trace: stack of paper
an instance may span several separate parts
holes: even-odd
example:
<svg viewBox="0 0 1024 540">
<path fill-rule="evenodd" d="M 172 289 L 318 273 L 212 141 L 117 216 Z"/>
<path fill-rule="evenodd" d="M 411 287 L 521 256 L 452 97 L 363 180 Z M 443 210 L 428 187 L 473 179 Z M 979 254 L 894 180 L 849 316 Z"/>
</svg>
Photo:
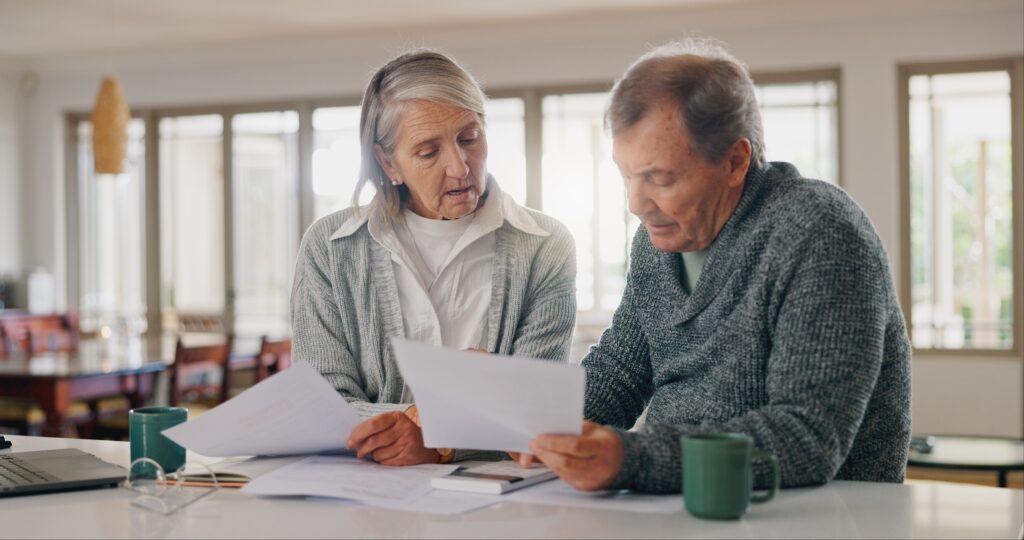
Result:
<svg viewBox="0 0 1024 540">
<path fill-rule="evenodd" d="M 580 434 L 582 426 L 584 374 L 580 367 L 543 361 L 453 350 L 397 340 L 394 345 L 402 374 L 412 387 L 419 411 L 426 446 L 484 450 L 527 451 L 530 439 L 542 433 Z M 163 432 L 169 438 L 200 455 L 221 457 L 312 454 L 343 449 L 351 431 L 361 420 L 358 414 L 315 369 L 301 361 L 199 417 Z M 297 495 L 341 498 L 381 507 L 444 514 L 463 512 L 502 501 L 500 496 L 431 491 L 431 479 L 454 472 L 456 465 L 423 465 L 412 467 L 390 467 L 348 456 L 314 456 L 246 476 L 254 478 L 241 490 L 258 495 Z"/>
<path fill-rule="evenodd" d="M 243 492 L 262 495 L 295 495 L 329 497 L 353 500 L 378 507 L 439 514 L 451 514 L 464 512 L 499 502 L 499 497 L 432 492 L 430 483 L 432 478 L 446 475 L 456 469 L 457 465 L 423 465 L 404 467 L 389 467 L 351 457 L 337 456 L 313 456 L 261 476 L 242 488 Z"/>
<path fill-rule="evenodd" d="M 194 419 L 163 431 L 164 435 L 185 448 L 206 456 L 217 457 L 260 455 L 307 454 L 344 449 L 349 434 L 361 420 L 358 413 L 345 400 L 314 368 L 304 363 L 297 363 L 290 368 L 261 382 L 230 400 Z"/>
<path fill-rule="evenodd" d="M 528 442 L 538 435 L 548 433 L 577 435 L 581 433 L 583 420 L 584 370 L 578 366 L 524 358 L 510 357 L 471 351 L 460 351 L 397 339 L 392 344 L 402 375 L 412 389 L 423 429 L 424 442 L 427 447 L 528 452 Z"/>
</svg>

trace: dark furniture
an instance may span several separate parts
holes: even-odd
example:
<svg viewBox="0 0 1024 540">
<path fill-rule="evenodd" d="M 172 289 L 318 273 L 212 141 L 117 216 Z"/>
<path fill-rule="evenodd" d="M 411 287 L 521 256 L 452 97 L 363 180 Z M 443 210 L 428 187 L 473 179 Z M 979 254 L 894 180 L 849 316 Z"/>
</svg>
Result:
<svg viewBox="0 0 1024 540">
<path fill-rule="evenodd" d="M 991 471 L 997 474 L 999 487 L 1007 487 L 1007 476 L 1010 471 L 1024 471 L 1024 439 L 996 437 L 951 435 L 936 435 L 926 437 L 931 445 L 912 445 L 907 465 L 925 468 L 979 471 Z"/>
<path fill-rule="evenodd" d="M 231 376 L 230 360 L 232 339 L 228 335 L 221 344 L 185 346 L 180 337 L 176 346 L 174 359 L 170 374 L 170 405 L 175 406 L 189 402 L 198 402 L 214 406 L 227 400 Z"/>
<path fill-rule="evenodd" d="M 78 331 L 78 313 L 72 312 L 44 315 L 35 315 L 20 311 L 9 310 L 0 313 L 0 325 L 6 338 L 7 353 L 11 355 L 14 351 L 71 350 L 76 346 Z"/>
<path fill-rule="evenodd" d="M 133 338 L 82 340 L 75 351 L 35 353 L 16 351 L 0 362 L 0 398 L 13 398 L 36 403 L 45 414 L 45 423 L 42 428 L 43 435 L 60 436 L 69 421 L 73 403 L 84 402 L 93 405 L 103 398 L 125 396 L 133 407 L 141 406 L 152 393 L 156 377 L 167 365 L 160 359 L 159 346 L 138 337 Z"/>
</svg>

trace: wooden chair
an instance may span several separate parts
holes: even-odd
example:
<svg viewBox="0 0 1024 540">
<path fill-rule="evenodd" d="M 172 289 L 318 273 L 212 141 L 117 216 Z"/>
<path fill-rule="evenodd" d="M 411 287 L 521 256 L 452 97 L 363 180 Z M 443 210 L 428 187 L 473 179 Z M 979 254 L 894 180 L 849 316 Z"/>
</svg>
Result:
<svg viewBox="0 0 1024 540">
<path fill-rule="evenodd" d="M 229 385 L 231 381 L 229 362 L 232 339 L 228 336 L 222 344 L 195 346 L 185 346 L 179 335 L 175 350 L 174 362 L 167 371 L 169 378 L 169 405 L 186 407 L 189 411 L 189 418 L 193 418 L 227 399 Z M 120 440 L 126 439 L 129 434 L 128 416 L 126 411 L 115 414 L 103 411 L 97 411 L 98 420 L 92 431 L 97 438 Z"/>
<path fill-rule="evenodd" d="M 0 326 L 0 361 L 2 361 L 9 356 L 9 348 L 8 339 L 4 330 L 2 326 Z"/>
<path fill-rule="evenodd" d="M 30 353 L 61 352 L 69 352 L 77 350 L 78 346 L 78 334 L 66 328 L 51 329 L 47 328 L 40 330 L 34 331 L 30 328 L 26 333 L 25 341 L 27 345 L 27 349 Z"/>
<path fill-rule="evenodd" d="M 177 320 L 177 331 L 180 333 L 205 333 L 224 334 L 224 323 L 223 318 L 220 314 L 194 313 L 180 312 L 176 314 Z"/>
<path fill-rule="evenodd" d="M 285 369 L 291 365 L 291 358 L 292 342 L 291 338 L 287 338 L 278 340 L 272 340 L 266 336 L 262 336 L 261 345 L 257 365 L 256 382 L 260 382 L 268 377 Z"/>
<path fill-rule="evenodd" d="M 232 339 L 229 335 L 223 344 L 186 347 L 179 338 L 176 348 L 174 362 L 170 370 L 170 406 L 176 406 L 180 404 L 195 403 L 203 405 L 214 406 L 227 400 L 231 373 L 229 361 Z M 219 372 L 220 380 L 211 382 L 210 378 L 215 378 Z"/>
<path fill-rule="evenodd" d="M 75 351 L 78 345 L 76 314 L 27 315 L 8 318 L 0 321 L 0 361 L 18 350 L 24 351 L 28 354 L 51 351 Z M 0 398 L 0 425 L 6 426 L 19 433 L 30 435 L 39 435 L 45 422 L 45 413 L 31 401 L 18 399 Z M 77 427 L 81 433 L 88 433 L 93 417 L 90 404 L 75 402 L 70 407 L 68 423 Z"/>
<path fill-rule="evenodd" d="M 25 315 L 1 319 L 0 326 L 7 337 L 9 349 L 30 352 L 34 351 L 47 350 L 52 335 L 57 334 L 59 340 L 68 346 L 72 343 L 77 347 L 77 313 L 71 312 L 64 314 L 42 315 Z M 34 348 L 31 336 L 35 336 L 39 343 Z"/>
</svg>

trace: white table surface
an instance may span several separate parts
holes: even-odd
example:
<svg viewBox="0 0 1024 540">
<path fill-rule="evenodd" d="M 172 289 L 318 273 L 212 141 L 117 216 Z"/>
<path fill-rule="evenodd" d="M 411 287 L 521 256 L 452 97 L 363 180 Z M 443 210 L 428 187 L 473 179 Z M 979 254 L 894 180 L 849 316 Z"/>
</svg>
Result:
<svg viewBox="0 0 1024 540">
<path fill-rule="evenodd" d="M 731 522 L 704 521 L 688 515 L 682 507 L 675 514 L 640 514 L 506 502 L 461 515 L 442 516 L 386 510 L 321 499 L 251 497 L 232 490 L 221 490 L 167 517 L 131 506 L 132 492 L 123 488 L 0 498 L 0 538 L 348 538 L 352 537 L 465 538 L 795 538 L 1020 538 L 1024 530 L 1024 491 L 949 484 L 900 485 L 837 481 L 821 487 L 784 490 L 769 504 L 753 506 L 742 520 Z M 118 442 L 11 436 L 14 446 L 9 452 L 76 447 L 124 467 L 129 463 L 129 444 Z"/>
</svg>

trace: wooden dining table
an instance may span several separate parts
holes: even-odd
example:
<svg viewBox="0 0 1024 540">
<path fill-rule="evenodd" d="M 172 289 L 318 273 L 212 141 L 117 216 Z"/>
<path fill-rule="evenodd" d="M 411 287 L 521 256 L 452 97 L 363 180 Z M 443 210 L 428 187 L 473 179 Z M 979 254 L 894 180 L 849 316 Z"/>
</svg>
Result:
<svg viewBox="0 0 1024 540">
<path fill-rule="evenodd" d="M 49 436 L 60 436 L 67 421 L 71 402 L 91 402 L 108 397 L 125 396 L 133 407 L 142 406 L 152 393 L 159 374 L 169 366 L 163 351 L 166 347 L 160 341 L 148 340 L 140 335 L 81 340 L 76 351 L 67 352 L 44 352 L 30 353 L 19 351 L 0 359 L 0 397 L 21 398 L 35 402 L 47 415 L 42 434 Z"/>
</svg>

